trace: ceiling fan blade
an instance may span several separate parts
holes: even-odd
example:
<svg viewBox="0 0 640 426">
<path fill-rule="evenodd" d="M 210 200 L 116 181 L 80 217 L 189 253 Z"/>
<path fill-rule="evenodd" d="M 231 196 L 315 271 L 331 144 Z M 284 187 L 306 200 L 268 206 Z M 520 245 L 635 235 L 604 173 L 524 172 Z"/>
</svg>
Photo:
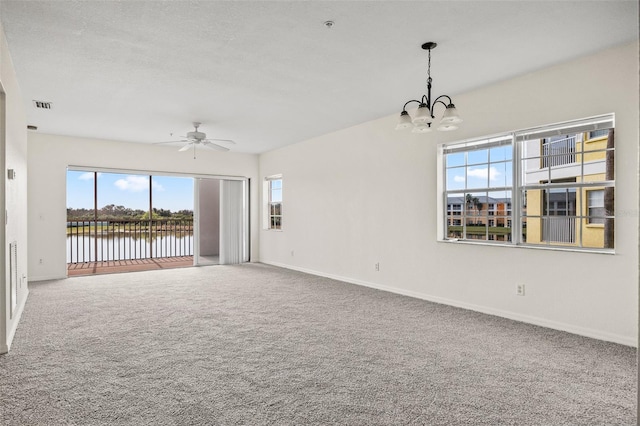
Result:
<svg viewBox="0 0 640 426">
<path fill-rule="evenodd" d="M 183 152 L 189 149 L 193 144 L 194 143 L 188 143 L 186 144 L 177 151 L 179 152 Z"/>
<path fill-rule="evenodd" d="M 180 143 L 188 142 L 188 141 L 184 139 L 182 140 L 176 140 L 170 141 L 156 142 L 152 144 L 156 145 L 163 144 Z"/>
<path fill-rule="evenodd" d="M 208 141 L 202 141 L 202 146 L 203 146 L 210 149 L 220 151 L 229 151 L 229 149 L 225 147 L 218 145 L 207 140 Z"/>
<path fill-rule="evenodd" d="M 208 141 L 223 142 L 236 145 L 236 142 L 232 140 L 225 139 L 207 138 L 206 140 Z"/>
</svg>

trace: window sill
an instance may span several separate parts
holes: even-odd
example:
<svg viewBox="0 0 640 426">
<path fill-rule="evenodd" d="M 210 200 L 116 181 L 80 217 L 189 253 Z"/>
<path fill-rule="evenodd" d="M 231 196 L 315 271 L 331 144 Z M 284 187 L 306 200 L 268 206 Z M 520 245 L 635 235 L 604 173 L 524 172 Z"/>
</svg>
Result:
<svg viewBox="0 0 640 426">
<path fill-rule="evenodd" d="M 438 240 L 437 243 L 485 246 L 501 247 L 521 249 L 528 249 L 554 251 L 573 252 L 598 254 L 615 255 L 615 249 L 578 248 L 565 247 L 559 246 L 530 245 L 506 243 L 500 242 L 478 241 L 451 239 L 446 240 Z"/>
</svg>

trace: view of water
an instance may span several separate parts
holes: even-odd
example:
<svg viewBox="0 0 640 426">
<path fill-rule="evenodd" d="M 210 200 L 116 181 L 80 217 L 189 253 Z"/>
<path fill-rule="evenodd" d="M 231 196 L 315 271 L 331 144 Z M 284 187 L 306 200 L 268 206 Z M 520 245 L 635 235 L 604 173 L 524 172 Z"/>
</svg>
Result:
<svg viewBox="0 0 640 426">
<path fill-rule="evenodd" d="M 193 256 L 193 235 L 161 235 L 152 239 L 126 236 L 97 237 L 97 259 L 95 255 L 95 240 L 94 236 L 68 235 L 66 242 L 66 255 L 67 263 L 74 263 L 96 261 L 121 260 L 181 256 Z"/>
</svg>

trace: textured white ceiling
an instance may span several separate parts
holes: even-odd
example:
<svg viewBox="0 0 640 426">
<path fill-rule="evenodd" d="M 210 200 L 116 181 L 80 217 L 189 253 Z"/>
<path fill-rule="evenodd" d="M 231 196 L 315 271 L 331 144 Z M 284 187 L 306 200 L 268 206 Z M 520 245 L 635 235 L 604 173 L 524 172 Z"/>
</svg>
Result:
<svg viewBox="0 0 640 426">
<path fill-rule="evenodd" d="M 638 38 L 638 1 L 132 1 L 0 1 L 0 14 L 27 110 L 29 124 L 37 125 L 39 132 L 141 142 L 166 141 L 191 130 L 191 122 L 198 120 L 209 137 L 235 139 L 232 151 L 259 153 L 400 111 L 404 102 L 423 94 L 426 77 L 426 54 L 420 47 L 423 42 L 435 41 L 439 44 L 432 54 L 433 95 L 460 93 Z M 31 100 L 52 101 L 53 110 L 36 110 Z M 327 29 L 322 22 L 335 20 L 334 28 Z M 464 117 L 464 104 L 456 105 Z"/>
</svg>

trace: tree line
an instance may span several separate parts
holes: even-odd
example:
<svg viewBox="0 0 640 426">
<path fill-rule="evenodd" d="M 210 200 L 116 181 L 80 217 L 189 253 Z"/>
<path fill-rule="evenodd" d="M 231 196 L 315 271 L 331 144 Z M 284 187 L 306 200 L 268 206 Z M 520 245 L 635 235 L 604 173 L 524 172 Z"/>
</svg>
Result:
<svg viewBox="0 0 640 426">
<path fill-rule="evenodd" d="M 141 209 L 133 209 L 119 205 L 109 204 L 97 210 L 98 219 L 106 220 L 109 219 L 113 220 L 120 219 L 145 220 L 149 220 L 149 212 Z M 152 208 L 152 219 L 168 219 L 189 220 L 193 219 L 193 211 L 184 209 L 174 212 L 168 209 L 156 208 Z M 67 208 L 67 221 L 88 220 L 94 219 L 94 209 L 80 208 Z"/>
</svg>

